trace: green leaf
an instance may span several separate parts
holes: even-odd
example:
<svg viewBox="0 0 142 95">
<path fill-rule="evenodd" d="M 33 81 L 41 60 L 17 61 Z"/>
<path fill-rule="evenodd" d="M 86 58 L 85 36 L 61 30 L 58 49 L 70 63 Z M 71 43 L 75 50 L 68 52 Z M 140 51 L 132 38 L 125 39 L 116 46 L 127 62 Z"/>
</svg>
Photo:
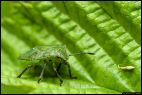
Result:
<svg viewBox="0 0 142 95">
<path fill-rule="evenodd" d="M 124 2 L 97 2 L 101 5 L 100 6 L 104 8 L 108 13 L 109 14 L 114 18 L 125 28 L 127 32 L 129 32 L 130 35 L 135 39 L 138 44 L 141 44 L 141 35 L 140 37 L 141 33 L 141 2 L 131 1 L 132 2 L 128 2 L 122 1 Z"/>
<path fill-rule="evenodd" d="M 3 1 L 2 6 L 2 21 L 1 27 L 2 33 L 1 40 L 2 62 L 1 84 L 2 88 L 1 93 L 14 94 L 31 93 L 51 93 L 49 94 L 58 93 L 63 94 L 72 93 L 83 94 L 96 93 L 113 94 L 125 92 L 141 92 L 141 63 L 140 65 L 141 57 L 141 50 L 140 41 L 141 37 L 140 32 L 141 28 L 140 23 L 141 17 L 140 13 L 141 9 L 140 8 L 141 6 L 139 2 L 127 2 L 129 1 L 121 2 L 116 1 L 104 2 L 95 2 L 89 1 L 85 2 L 81 1 L 71 1 L 67 2 L 63 1 L 54 1 L 52 2 L 48 1 L 14 2 Z M 71 70 L 73 75 L 78 77 L 77 79 L 73 79 L 65 78 L 69 76 L 67 71 L 63 66 L 61 70 L 63 74 L 63 85 L 60 87 L 58 78 L 52 77 L 47 74 L 42 80 L 39 85 L 37 82 L 39 75 L 35 76 L 29 75 L 30 70 L 19 79 L 15 77 L 30 63 L 25 61 L 21 61 L 17 59 L 19 55 L 38 45 L 66 45 L 68 54 L 71 54 L 84 51 L 85 52 L 95 52 L 95 55 L 78 55 L 72 56 L 67 60 L 71 66 Z M 121 70 L 117 65 L 124 66 L 133 66 L 136 68 L 133 70 Z M 12 16 L 6 16 L 8 15 L 5 11 L 6 5 L 10 5 L 12 11 L 9 14 Z M 31 69 L 32 72 L 36 74 L 36 72 L 40 73 L 41 69 L 37 70 Z M 54 73 L 51 70 L 50 73 Z"/>
</svg>

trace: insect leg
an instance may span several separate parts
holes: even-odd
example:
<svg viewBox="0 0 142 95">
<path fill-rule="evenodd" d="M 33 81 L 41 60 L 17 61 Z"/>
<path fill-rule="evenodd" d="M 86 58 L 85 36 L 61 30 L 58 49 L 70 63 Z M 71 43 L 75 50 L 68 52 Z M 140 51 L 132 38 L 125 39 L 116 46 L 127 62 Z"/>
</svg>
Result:
<svg viewBox="0 0 142 95">
<path fill-rule="evenodd" d="M 60 80 L 60 86 L 61 86 L 63 82 L 62 78 L 59 74 L 54 65 L 54 63 L 52 63 L 53 67 L 53 69 L 57 75 Z"/>
<path fill-rule="evenodd" d="M 44 71 L 46 67 L 46 64 L 48 63 L 44 63 L 42 71 L 39 77 L 38 82 L 39 83 L 43 76 Z"/>
<path fill-rule="evenodd" d="M 19 78 L 20 78 L 26 70 L 27 70 L 32 67 L 32 65 L 28 65 L 22 72 L 21 74 L 16 77 Z"/>
<path fill-rule="evenodd" d="M 76 79 L 78 77 L 72 77 L 71 69 L 69 64 L 67 63 L 69 74 L 69 75 L 71 79 Z"/>
<path fill-rule="evenodd" d="M 61 66 L 61 64 L 60 62 L 57 68 L 57 71 L 59 74 L 59 70 Z"/>
</svg>

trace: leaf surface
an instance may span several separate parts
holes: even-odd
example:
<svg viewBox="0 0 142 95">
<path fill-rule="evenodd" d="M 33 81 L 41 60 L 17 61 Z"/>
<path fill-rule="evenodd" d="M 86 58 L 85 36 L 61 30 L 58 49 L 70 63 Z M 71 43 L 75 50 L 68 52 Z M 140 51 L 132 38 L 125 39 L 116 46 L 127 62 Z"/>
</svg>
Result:
<svg viewBox="0 0 142 95">
<path fill-rule="evenodd" d="M 141 92 L 141 63 L 140 65 L 141 57 L 141 49 L 140 42 L 141 34 L 140 36 L 141 22 L 139 21 L 141 18 L 140 11 L 140 4 L 136 2 L 133 5 L 133 2 L 109 2 L 107 7 L 105 2 L 94 2 L 90 1 L 86 2 L 80 1 L 71 1 L 67 2 L 63 1 L 62 2 L 56 1 L 51 2 L 47 1 L 15 2 L 16 3 L 3 1 L 2 6 L 2 11 L 4 11 L 5 5 L 3 4 L 10 4 L 11 10 L 12 11 L 8 14 L 12 15 L 7 17 L 8 13 L 3 13 L 1 24 L 2 32 L 1 40 L 2 70 L 1 76 L 2 81 L 1 84 L 2 88 L 1 93 L 12 93 L 16 94 L 21 93 L 59 93 L 63 94 L 70 93 L 84 94 L 95 93 L 109 93 L 113 94 L 125 92 Z M 73 76 L 79 77 L 75 80 L 63 77 L 63 86 L 59 87 L 59 79 L 57 78 L 47 77 L 49 76 L 43 78 L 40 84 L 36 83 L 39 75 L 34 77 L 26 73 L 19 79 L 15 77 L 29 64 L 29 62 L 23 61 L 18 60 L 17 57 L 21 54 L 34 47 L 40 45 L 66 45 L 68 54 L 71 54 L 84 51 L 85 52 L 92 52 L 96 54 L 92 55 L 78 55 L 72 56 L 67 60 L 71 66 Z M 135 69 L 126 71 L 119 69 L 117 65 L 125 66 L 129 65 L 135 67 Z M 67 77 L 69 76 L 66 69 L 63 66 L 62 72 L 66 73 Z M 19 86 L 21 89 L 19 92 Z"/>
</svg>

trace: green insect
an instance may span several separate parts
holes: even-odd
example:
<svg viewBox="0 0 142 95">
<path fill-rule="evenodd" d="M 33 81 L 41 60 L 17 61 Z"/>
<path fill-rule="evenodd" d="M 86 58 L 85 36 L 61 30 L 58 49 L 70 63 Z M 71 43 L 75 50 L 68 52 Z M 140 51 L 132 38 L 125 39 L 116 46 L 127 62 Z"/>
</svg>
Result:
<svg viewBox="0 0 142 95">
<path fill-rule="evenodd" d="M 132 70 L 136 67 L 132 66 L 126 66 L 120 67 L 118 64 L 118 68 L 124 70 Z"/>
<path fill-rule="evenodd" d="M 68 55 L 66 51 L 66 46 L 62 46 L 59 45 L 55 46 L 37 46 L 33 48 L 25 53 L 18 57 L 18 59 L 22 60 L 33 61 L 39 61 L 43 62 L 43 68 L 39 77 L 38 82 L 39 83 L 43 76 L 44 72 L 45 68 L 46 70 L 46 65 L 48 64 L 52 64 L 52 67 L 55 72 L 57 76 L 60 80 L 60 86 L 62 85 L 63 81 L 63 80 L 59 73 L 59 70 L 61 66 L 61 64 L 67 65 L 70 78 L 72 79 L 76 79 L 78 77 L 73 77 L 71 73 L 71 71 L 69 63 L 67 61 L 69 57 L 70 56 L 81 54 L 89 54 L 93 55 L 95 53 L 87 53 L 81 52 L 83 53 L 78 53 L 71 55 Z M 20 78 L 22 76 L 25 71 L 27 71 L 27 70 L 35 65 L 38 65 L 36 64 L 32 64 L 30 65 L 29 65 L 22 71 L 23 72 L 16 77 Z M 56 66 L 57 65 L 59 66 Z"/>
</svg>

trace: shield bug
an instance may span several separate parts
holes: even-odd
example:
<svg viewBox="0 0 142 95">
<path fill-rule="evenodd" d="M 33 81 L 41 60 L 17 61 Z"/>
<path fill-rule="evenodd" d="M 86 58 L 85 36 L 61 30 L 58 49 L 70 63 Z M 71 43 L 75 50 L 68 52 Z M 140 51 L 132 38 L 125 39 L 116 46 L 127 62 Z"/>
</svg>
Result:
<svg viewBox="0 0 142 95">
<path fill-rule="evenodd" d="M 93 55 L 95 53 L 85 53 L 85 52 L 73 54 L 73 55 L 70 54 L 69 56 L 66 51 L 66 46 L 62 46 L 58 45 L 56 46 L 37 46 L 31 49 L 25 53 L 18 57 L 18 59 L 22 60 L 33 61 L 39 61 L 43 62 L 43 67 L 40 74 L 38 81 L 38 83 L 39 83 L 43 76 L 44 72 L 45 68 L 46 70 L 46 65 L 48 64 L 52 64 L 52 67 L 55 72 L 57 76 L 60 80 L 60 86 L 62 85 L 63 81 L 63 80 L 59 73 L 59 70 L 62 64 L 67 65 L 70 78 L 73 79 L 78 77 L 73 77 L 71 71 L 69 63 L 67 61 L 70 55 L 71 56 L 81 54 L 89 54 Z M 26 71 L 30 68 L 34 66 L 36 64 L 32 64 L 30 65 L 29 65 L 16 77 L 20 78 L 24 73 Z"/>
<path fill-rule="evenodd" d="M 122 67 L 121 65 L 121 68 L 118 64 L 118 68 L 124 70 L 132 70 L 136 67 L 132 66 L 124 66 Z"/>
</svg>

